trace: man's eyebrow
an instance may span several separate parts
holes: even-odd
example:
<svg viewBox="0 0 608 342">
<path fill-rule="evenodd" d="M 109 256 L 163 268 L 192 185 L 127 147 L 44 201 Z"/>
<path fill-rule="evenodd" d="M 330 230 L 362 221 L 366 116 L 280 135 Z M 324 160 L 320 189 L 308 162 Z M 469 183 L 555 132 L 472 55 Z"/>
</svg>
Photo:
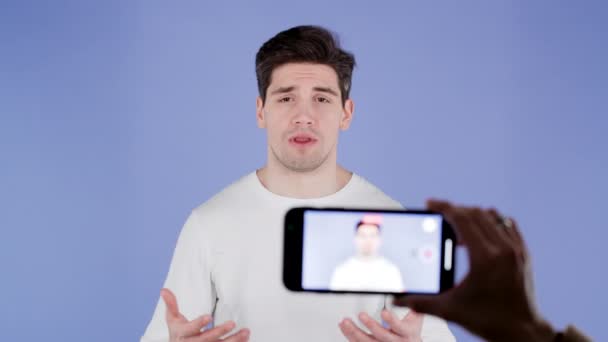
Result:
<svg viewBox="0 0 608 342">
<path fill-rule="evenodd" d="M 329 87 L 315 87 L 312 89 L 316 91 L 328 93 L 337 97 L 339 94 L 333 89 Z"/>
<path fill-rule="evenodd" d="M 288 86 L 286 87 L 280 87 L 274 90 L 269 94 L 271 95 L 280 94 L 292 92 L 297 87 L 293 86 Z M 338 92 L 333 89 L 329 87 L 314 87 L 313 90 L 316 91 L 321 92 L 328 93 L 335 96 L 339 96 Z"/>
<path fill-rule="evenodd" d="M 293 86 L 290 86 L 286 87 L 280 87 L 276 89 L 271 92 L 271 95 L 277 94 L 288 93 L 294 90 L 296 88 Z"/>
</svg>

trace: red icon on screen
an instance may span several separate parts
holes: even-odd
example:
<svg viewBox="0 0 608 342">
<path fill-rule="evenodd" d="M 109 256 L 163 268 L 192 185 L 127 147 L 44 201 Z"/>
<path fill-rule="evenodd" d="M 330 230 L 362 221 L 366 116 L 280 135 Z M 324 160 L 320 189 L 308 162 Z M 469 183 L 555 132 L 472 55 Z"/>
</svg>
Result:
<svg viewBox="0 0 608 342">
<path fill-rule="evenodd" d="M 435 258 L 436 253 L 435 252 L 435 248 L 431 246 L 427 245 L 423 246 L 418 249 L 418 258 L 421 262 L 426 263 L 431 263 Z"/>
</svg>

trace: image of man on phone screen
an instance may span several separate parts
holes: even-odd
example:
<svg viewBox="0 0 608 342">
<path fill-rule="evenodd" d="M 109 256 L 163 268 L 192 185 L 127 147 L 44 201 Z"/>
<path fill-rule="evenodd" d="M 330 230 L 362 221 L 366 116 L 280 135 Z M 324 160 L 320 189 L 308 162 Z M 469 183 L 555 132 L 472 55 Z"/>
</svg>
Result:
<svg viewBox="0 0 608 342">
<path fill-rule="evenodd" d="M 366 217 L 358 222 L 355 228 L 354 242 L 356 254 L 340 264 L 334 269 L 329 286 L 330 290 L 353 291 L 403 292 L 405 289 L 402 276 L 398 267 L 379 253 L 382 241 L 381 217 Z"/>
</svg>

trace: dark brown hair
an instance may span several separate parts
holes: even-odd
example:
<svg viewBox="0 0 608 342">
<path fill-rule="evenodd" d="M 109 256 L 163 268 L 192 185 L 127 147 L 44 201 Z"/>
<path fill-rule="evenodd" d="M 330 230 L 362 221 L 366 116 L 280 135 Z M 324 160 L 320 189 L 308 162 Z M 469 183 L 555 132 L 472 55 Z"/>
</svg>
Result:
<svg viewBox="0 0 608 342">
<path fill-rule="evenodd" d="M 352 73 L 355 63 L 354 55 L 341 49 L 337 36 L 325 28 L 314 26 L 297 26 L 279 33 L 263 44 L 256 55 L 256 72 L 259 94 L 265 103 L 267 90 L 271 81 L 271 75 L 274 69 L 286 63 L 311 63 L 322 64 L 332 67 L 337 74 L 343 104 L 349 97 L 351 87 Z"/>
<path fill-rule="evenodd" d="M 367 222 L 363 221 L 359 221 L 356 225 L 355 230 L 355 232 L 358 232 L 359 228 L 364 225 L 372 225 L 377 227 L 378 233 L 382 232 L 381 231 L 381 227 L 379 224 L 375 223 Z"/>
</svg>

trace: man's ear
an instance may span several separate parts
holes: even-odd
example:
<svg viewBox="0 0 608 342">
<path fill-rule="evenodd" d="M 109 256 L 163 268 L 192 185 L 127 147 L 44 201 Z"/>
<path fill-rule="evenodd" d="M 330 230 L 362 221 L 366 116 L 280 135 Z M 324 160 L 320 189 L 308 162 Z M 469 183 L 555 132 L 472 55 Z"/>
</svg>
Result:
<svg viewBox="0 0 608 342">
<path fill-rule="evenodd" d="M 347 99 L 344 104 L 342 116 L 340 122 L 340 129 L 342 130 L 346 130 L 349 128 L 352 121 L 354 110 L 354 103 L 351 99 Z"/>
<path fill-rule="evenodd" d="M 259 128 L 266 128 L 266 125 L 264 113 L 264 104 L 260 96 L 259 95 L 256 99 L 256 116 L 257 124 Z"/>
</svg>

